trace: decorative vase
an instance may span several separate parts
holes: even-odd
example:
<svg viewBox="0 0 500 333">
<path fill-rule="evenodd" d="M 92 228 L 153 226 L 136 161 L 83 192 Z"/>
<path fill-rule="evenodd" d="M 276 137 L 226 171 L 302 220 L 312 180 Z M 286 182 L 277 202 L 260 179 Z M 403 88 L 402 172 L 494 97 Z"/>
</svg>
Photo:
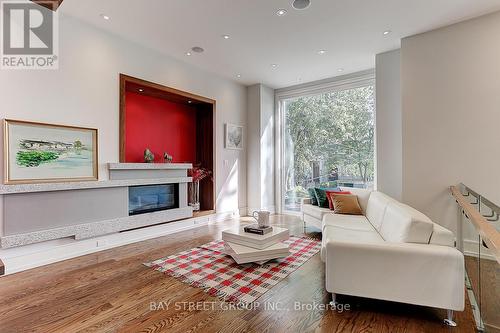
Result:
<svg viewBox="0 0 500 333">
<path fill-rule="evenodd" d="M 195 212 L 200 210 L 199 189 L 199 181 L 194 181 L 188 184 L 189 200 L 189 206 L 191 206 Z"/>
<path fill-rule="evenodd" d="M 149 148 L 145 148 L 147 149 L 144 152 L 144 161 L 147 163 L 153 163 L 155 158 L 153 153 L 151 152 Z"/>
</svg>

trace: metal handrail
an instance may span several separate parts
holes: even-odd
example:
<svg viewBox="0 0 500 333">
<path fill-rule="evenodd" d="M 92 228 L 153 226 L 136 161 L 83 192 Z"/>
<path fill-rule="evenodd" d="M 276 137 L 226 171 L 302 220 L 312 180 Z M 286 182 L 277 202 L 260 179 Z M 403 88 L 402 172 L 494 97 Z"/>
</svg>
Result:
<svg viewBox="0 0 500 333">
<path fill-rule="evenodd" d="M 489 215 L 485 217 L 481 214 L 480 210 L 475 208 L 474 205 L 480 206 L 481 203 L 485 204 L 488 203 L 488 208 L 490 208 L 493 214 L 496 212 L 497 216 L 500 211 L 500 207 L 499 207 L 472 190 L 465 186 L 467 193 L 463 195 L 457 186 L 451 186 L 450 189 L 452 194 L 463 211 L 472 223 L 498 263 L 500 264 L 500 233 L 487 219 L 487 217 L 494 217 Z M 476 203 L 470 203 L 465 197 L 470 195 L 474 196 L 476 199 Z"/>
</svg>

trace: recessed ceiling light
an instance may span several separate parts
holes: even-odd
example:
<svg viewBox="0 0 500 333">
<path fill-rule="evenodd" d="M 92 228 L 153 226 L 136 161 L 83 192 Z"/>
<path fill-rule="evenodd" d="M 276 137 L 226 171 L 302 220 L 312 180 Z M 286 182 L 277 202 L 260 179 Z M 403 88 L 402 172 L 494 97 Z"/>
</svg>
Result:
<svg viewBox="0 0 500 333">
<path fill-rule="evenodd" d="M 110 20 L 110 17 L 107 15 L 103 14 L 99 15 L 105 20 Z"/>
<path fill-rule="evenodd" d="M 204 51 L 204 49 L 203 48 L 198 46 L 194 46 L 194 48 L 193 46 L 191 50 L 194 52 L 199 53 L 205 52 Z"/>
<path fill-rule="evenodd" d="M 191 56 L 192 54 L 192 53 L 188 51 L 188 52 L 185 53 L 186 56 Z"/>
<path fill-rule="evenodd" d="M 228 40 L 226 39 L 230 39 L 230 36 L 228 35 L 222 35 L 222 38 Z"/>
<path fill-rule="evenodd" d="M 323 55 L 328 51 L 324 50 L 320 50 L 319 49 L 318 54 Z"/>
<path fill-rule="evenodd" d="M 237 74 L 236 76 L 237 78 L 241 78 L 243 76 L 241 74 Z"/>
<path fill-rule="evenodd" d="M 140 88 L 137 90 L 140 92 L 144 92 L 144 89 Z"/>
<path fill-rule="evenodd" d="M 387 30 L 383 32 L 383 35 L 388 35 L 393 31 L 389 30 Z"/>
<path fill-rule="evenodd" d="M 278 67 L 278 64 L 271 64 L 271 66 L 274 70 L 275 69 Z"/>
<path fill-rule="evenodd" d="M 339 67 L 338 72 L 342 72 L 345 70 L 342 68 L 340 68 Z"/>
<path fill-rule="evenodd" d="M 311 2 L 310 0 L 294 0 L 292 4 L 292 6 L 294 9 L 301 10 L 308 8 L 310 6 Z"/>
<path fill-rule="evenodd" d="M 278 9 L 276 13 L 276 15 L 281 17 L 282 16 L 286 15 L 287 14 L 287 10 L 285 9 Z"/>
<path fill-rule="evenodd" d="M 192 100 L 188 100 L 188 104 L 191 104 L 192 102 Z"/>
</svg>

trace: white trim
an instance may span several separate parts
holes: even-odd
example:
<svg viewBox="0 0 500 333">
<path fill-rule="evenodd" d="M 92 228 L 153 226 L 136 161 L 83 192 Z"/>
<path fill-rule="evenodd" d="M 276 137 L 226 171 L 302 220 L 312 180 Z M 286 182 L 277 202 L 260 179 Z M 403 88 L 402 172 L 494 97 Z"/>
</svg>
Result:
<svg viewBox="0 0 500 333">
<path fill-rule="evenodd" d="M 193 165 L 190 163 L 169 163 L 166 162 L 162 163 L 108 163 L 108 170 L 188 170 L 193 168 Z"/>
<path fill-rule="evenodd" d="M 164 184 L 187 183 L 192 182 L 192 177 L 171 177 L 169 178 L 157 178 L 135 179 L 112 180 L 100 181 L 66 182 L 56 183 L 17 184 L 9 185 L 0 184 L 0 195 L 20 194 L 29 193 L 65 191 L 110 188 L 144 185 L 159 185 Z"/>
<path fill-rule="evenodd" d="M 128 231 L 82 240 L 76 240 L 69 238 L 62 239 L 8 249 L 4 249 L 0 250 L 0 257 L 5 265 L 6 275 L 45 265 L 112 248 L 159 237 L 191 229 L 232 219 L 240 215 L 238 211 L 230 212 L 217 213 L 200 217 L 174 222 Z"/>
<path fill-rule="evenodd" d="M 315 95 L 321 94 L 327 92 L 345 90 L 375 84 L 375 70 L 373 69 L 350 74 L 302 84 L 284 88 L 278 89 L 275 91 L 275 95 L 278 100 L 283 100 L 297 97 Z"/>
<path fill-rule="evenodd" d="M 464 248 L 463 253 L 467 256 L 478 257 L 478 252 L 479 242 L 475 240 L 470 240 L 464 239 L 463 244 Z M 486 260 L 496 261 L 496 257 L 488 252 L 488 249 L 483 246 L 481 246 L 481 253 L 480 255 L 482 259 L 488 259 Z"/>
<path fill-rule="evenodd" d="M 368 70 L 327 79 L 307 83 L 275 90 L 275 174 L 275 183 L 276 189 L 275 194 L 276 212 L 282 214 L 288 214 L 295 215 L 295 212 L 283 211 L 283 198 L 282 193 L 284 181 L 282 172 L 284 160 L 283 122 L 284 116 L 283 103 L 285 100 L 304 96 L 316 95 L 328 92 L 352 89 L 371 85 L 375 86 L 375 69 Z"/>
</svg>

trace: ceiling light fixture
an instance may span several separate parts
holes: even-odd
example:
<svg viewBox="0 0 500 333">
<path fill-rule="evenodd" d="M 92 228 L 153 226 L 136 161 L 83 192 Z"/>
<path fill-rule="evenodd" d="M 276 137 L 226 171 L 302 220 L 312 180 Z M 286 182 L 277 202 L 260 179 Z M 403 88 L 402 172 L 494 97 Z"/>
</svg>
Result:
<svg viewBox="0 0 500 333">
<path fill-rule="evenodd" d="M 328 51 L 324 50 L 319 50 L 318 53 L 319 55 L 323 55 Z"/>
<path fill-rule="evenodd" d="M 237 74 L 236 76 L 237 78 L 241 78 L 243 76 L 241 74 Z"/>
<path fill-rule="evenodd" d="M 188 100 L 188 104 L 191 104 L 192 102 L 192 100 Z"/>
<path fill-rule="evenodd" d="M 278 64 L 271 64 L 271 66 L 274 70 L 275 69 L 278 67 Z"/>
<path fill-rule="evenodd" d="M 110 17 L 107 15 L 103 14 L 99 15 L 105 20 L 110 20 Z"/>
<path fill-rule="evenodd" d="M 222 38 L 226 40 L 230 39 L 230 36 L 228 35 L 222 35 Z"/>
<path fill-rule="evenodd" d="M 140 88 L 137 90 L 140 92 L 144 92 L 144 89 Z"/>
<path fill-rule="evenodd" d="M 383 32 L 383 36 L 384 34 L 385 36 L 390 34 L 391 32 L 391 30 L 387 30 Z"/>
<path fill-rule="evenodd" d="M 203 48 L 198 46 L 193 46 L 191 50 L 196 53 L 200 53 L 204 52 L 204 49 Z"/>
<path fill-rule="evenodd" d="M 339 67 L 338 72 L 342 72 L 345 70 L 342 68 L 340 68 Z"/>
<path fill-rule="evenodd" d="M 287 10 L 285 9 L 278 9 L 276 13 L 276 15 L 280 17 L 285 15 L 287 14 Z"/>
<path fill-rule="evenodd" d="M 192 54 L 192 53 L 188 51 L 188 52 L 185 53 L 186 56 L 191 56 Z"/>
<path fill-rule="evenodd" d="M 292 4 L 292 6 L 294 9 L 301 10 L 308 8 L 310 6 L 311 2 L 310 0 L 294 0 Z"/>
</svg>

